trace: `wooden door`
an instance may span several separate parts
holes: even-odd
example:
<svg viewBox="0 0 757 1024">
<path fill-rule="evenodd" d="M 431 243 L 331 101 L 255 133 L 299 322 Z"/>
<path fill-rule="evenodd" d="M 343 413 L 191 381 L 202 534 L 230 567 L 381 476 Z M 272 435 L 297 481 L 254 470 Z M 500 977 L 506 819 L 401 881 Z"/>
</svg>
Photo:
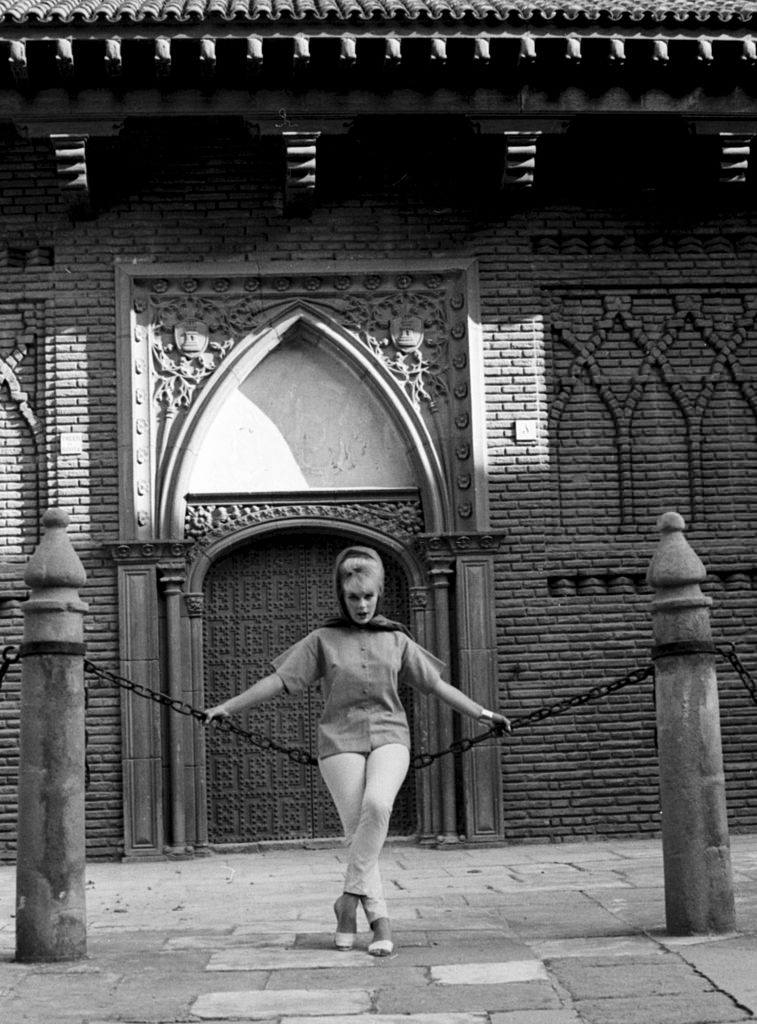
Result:
<svg viewBox="0 0 757 1024">
<path fill-rule="evenodd" d="M 208 707 L 231 697 L 271 671 L 271 659 L 338 611 L 332 580 L 334 559 L 346 543 L 338 538 L 297 534 L 268 539 L 237 551 L 212 566 L 206 578 L 204 612 L 205 703 Z M 221 844 L 340 836 L 340 822 L 317 768 L 298 765 L 284 755 L 262 750 L 231 734 L 210 729 L 207 735 L 207 783 L 210 842 Z M 287 746 L 298 746 L 316 753 L 316 728 L 323 704 L 319 688 L 315 686 L 296 698 L 279 697 L 238 720 L 247 728 L 262 733 Z M 386 588 L 383 611 L 391 618 L 408 622 L 407 581 L 400 567 L 386 557 Z M 394 835 L 409 835 L 416 830 L 414 779 L 411 771 L 399 795 L 389 830 Z M 412 726 L 412 692 L 401 695 Z"/>
</svg>

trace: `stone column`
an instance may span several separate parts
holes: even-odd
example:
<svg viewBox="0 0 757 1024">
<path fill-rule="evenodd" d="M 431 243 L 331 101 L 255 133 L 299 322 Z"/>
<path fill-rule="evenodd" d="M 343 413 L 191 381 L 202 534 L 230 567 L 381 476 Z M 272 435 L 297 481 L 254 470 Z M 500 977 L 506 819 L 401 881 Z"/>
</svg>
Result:
<svg viewBox="0 0 757 1024">
<path fill-rule="evenodd" d="M 416 794 L 421 812 L 418 823 L 421 842 L 427 843 L 435 841 L 441 830 L 441 817 L 434 795 L 438 788 L 432 767 L 416 773 Z M 429 595 L 426 587 L 410 587 L 411 632 L 421 645 L 427 648 L 433 646 L 433 641 L 428 638 L 433 631 L 430 627 Z M 431 698 L 416 692 L 415 697 L 415 739 L 418 751 L 429 751 L 434 745 L 437 731 L 433 728 L 430 704 Z"/>
<path fill-rule="evenodd" d="M 448 666 L 445 675 L 449 673 L 451 657 L 450 629 L 449 584 L 452 573 L 451 565 L 434 563 L 429 574 L 432 590 L 436 631 L 436 647 L 435 654 Z M 457 825 L 455 767 L 452 755 L 440 758 L 439 767 L 441 790 L 442 826 L 441 841 L 448 843 L 458 842 L 459 838 Z M 441 749 L 448 748 L 454 739 L 452 709 L 447 705 L 438 700 L 435 710 L 437 716 L 439 741 Z"/>
<path fill-rule="evenodd" d="M 16 960 L 27 962 L 75 960 L 86 956 L 85 859 L 85 736 L 83 615 L 88 607 L 79 600 L 78 590 L 87 577 L 66 533 L 68 515 L 53 507 L 41 519 L 46 532 L 28 564 L 24 578 L 31 595 L 23 607 L 24 629 L 21 698 L 16 927 Z"/>
<path fill-rule="evenodd" d="M 169 754 L 169 772 L 171 811 L 171 842 L 167 852 L 182 854 L 186 852 L 185 759 L 185 717 L 173 711 L 169 711 L 167 719 Z M 166 633 L 168 689 L 171 700 L 184 701 L 181 648 L 181 606 L 184 577 L 170 571 L 161 577 L 166 599 Z"/>
<path fill-rule="evenodd" d="M 729 932 L 734 929 L 735 917 L 726 810 L 717 685 L 710 621 L 710 601 L 699 588 L 706 575 L 704 566 L 683 536 L 684 520 L 675 512 L 666 512 L 657 523 L 662 535 L 646 576 L 656 595 L 651 603 L 656 665 L 656 693 L 667 932 L 673 935 L 684 935 Z"/>
<path fill-rule="evenodd" d="M 457 642 L 461 691 L 485 708 L 499 711 L 495 641 L 496 627 L 494 608 L 494 582 L 493 559 L 491 555 L 466 555 L 458 558 L 456 576 Z M 480 841 L 498 840 L 502 835 L 502 796 L 501 749 L 497 743 L 473 747 L 462 760 L 467 840 Z M 462 716 L 462 731 L 464 736 L 471 737 L 482 731 L 481 726 Z"/>
<path fill-rule="evenodd" d="M 206 851 L 208 846 L 207 797 L 206 793 L 205 770 L 206 759 L 205 730 L 192 723 L 189 739 L 189 751 L 186 782 L 186 791 L 188 814 L 187 828 L 188 840 L 192 843 L 195 852 Z M 185 592 L 184 598 L 189 634 L 189 669 L 186 673 L 187 678 L 184 700 L 196 707 L 202 707 L 204 703 L 203 675 L 204 671 L 203 640 L 203 620 L 204 596 L 202 592 Z"/>
</svg>

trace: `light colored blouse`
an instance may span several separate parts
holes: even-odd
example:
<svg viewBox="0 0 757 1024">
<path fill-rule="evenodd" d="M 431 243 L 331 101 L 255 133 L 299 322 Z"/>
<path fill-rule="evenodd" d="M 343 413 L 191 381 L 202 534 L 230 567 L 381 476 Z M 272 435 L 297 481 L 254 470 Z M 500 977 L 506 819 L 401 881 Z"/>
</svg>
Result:
<svg viewBox="0 0 757 1024">
<path fill-rule="evenodd" d="M 394 742 L 410 747 L 410 736 L 406 714 L 399 698 L 398 684 L 405 683 L 422 692 L 431 692 L 439 678 L 444 664 L 401 631 L 380 631 L 339 626 L 317 628 L 275 659 L 271 664 L 288 694 L 297 694 L 320 680 L 325 704 L 318 728 L 318 757 L 323 758 L 342 752 L 367 753 L 379 746 Z"/>
</svg>

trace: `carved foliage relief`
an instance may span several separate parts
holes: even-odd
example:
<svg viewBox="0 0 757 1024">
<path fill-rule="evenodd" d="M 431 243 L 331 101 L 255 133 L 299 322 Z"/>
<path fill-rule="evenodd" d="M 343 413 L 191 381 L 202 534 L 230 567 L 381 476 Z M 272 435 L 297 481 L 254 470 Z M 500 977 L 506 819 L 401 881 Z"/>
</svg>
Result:
<svg viewBox="0 0 757 1024">
<path fill-rule="evenodd" d="M 550 427 L 559 513 L 562 527 L 580 530 L 649 527 L 664 508 L 676 508 L 691 522 L 713 521 L 724 527 L 748 517 L 757 499 L 757 294 L 702 290 L 677 293 L 652 290 L 647 292 L 573 293 L 552 296 L 548 345 L 548 382 L 550 389 Z"/>
<path fill-rule="evenodd" d="M 155 492 L 161 487 L 161 461 L 174 447 L 184 419 L 210 380 L 223 370 L 224 359 L 285 311 L 302 304 L 312 319 L 338 325 L 351 336 L 357 349 L 377 362 L 377 368 L 391 376 L 438 441 L 443 459 L 449 459 L 451 488 L 460 494 L 455 508 L 463 521 L 473 512 L 468 490 L 472 478 L 468 349 L 468 317 L 465 274 L 461 269 L 438 272 L 274 273 L 251 275 L 145 276 L 132 281 L 132 414 L 137 526 L 140 537 L 149 537 L 154 527 Z"/>
<path fill-rule="evenodd" d="M 423 518 L 420 500 L 415 499 L 376 502 L 366 501 L 324 503 L 264 504 L 260 502 L 225 504 L 191 504 L 187 507 L 185 523 L 185 536 L 201 548 L 224 536 L 249 526 L 284 520 L 325 519 L 367 527 L 401 540 L 407 540 L 423 530 Z"/>
</svg>

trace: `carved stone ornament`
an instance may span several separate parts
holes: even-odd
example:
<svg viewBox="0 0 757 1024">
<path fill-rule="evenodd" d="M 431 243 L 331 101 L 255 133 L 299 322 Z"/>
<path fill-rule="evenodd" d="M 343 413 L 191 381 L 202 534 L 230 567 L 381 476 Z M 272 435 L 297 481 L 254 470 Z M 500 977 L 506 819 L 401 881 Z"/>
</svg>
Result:
<svg viewBox="0 0 757 1024">
<path fill-rule="evenodd" d="M 164 497 L 174 484 L 162 476 L 174 470 L 172 461 L 195 404 L 211 379 L 223 390 L 224 361 L 246 357 L 247 350 L 268 337 L 282 317 L 296 326 L 298 310 L 310 330 L 334 331 L 365 360 L 373 362 L 379 379 L 403 393 L 422 419 L 435 421 L 432 432 L 447 444 L 471 446 L 470 361 L 467 355 L 469 320 L 461 311 L 465 308 L 468 268 L 454 265 L 403 268 L 389 261 L 384 265 L 367 264 L 354 270 L 324 266 L 273 265 L 251 276 L 248 267 L 214 273 L 212 267 L 142 268 L 133 276 L 128 273 L 131 296 L 133 465 L 135 488 L 151 486 L 150 495 L 134 493 L 134 519 L 144 538 L 155 528 L 157 507 L 165 512 Z M 187 522 L 187 536 L 202 536 L 219 525 L 216 512 L 211 525 L 201 524 L 199 508 Z M 388 524 L 382 519 L 375 525 L 386 533 L 412 534 L 423 527 L 416 524 Z M 266 513 L 269 518 L 291 516 L 291 512 Z M 347 515 L 343 507 L 336 508 L 334 519 Z M 349 521 L 361 522 L 362 511 Z"/>
<path fill-rule="evenodd" d="M 459 283 L 441 274 L 414 275 L 400 274 L 393 278 L 376 273 L 358 277 L 307 274 L 255 278 L 255 296 L 248 291 L 249 279 L 201 277 L 136 279 L 133 305 L 142 322 L 136 329 L 147 330 L 157 382 L 153 394 L 155 402 L 171 415 L 190 405 L 197 390 L 241 339 L 258 329 L 266 321 L 266 306 L 279 304 L 283 292 L 288 300 L 298 294 L 307 295 L 310 304 L 316 290 L 320 298 L 330 298 L 329 309 L 371 351 L 392 374 L 416 406 L 424 405 L 436 412 L 439 399 L 448 396 L 450 388 L 448 350 L 450 340 L 465 336 L 465 324 L 451 319 L 460 302 Z"/>
<path fill-rule="evenodd" d="M 177 324 L 174 329 L 174 337 L 176 346 L 181 353 L 189 359 L 197 358 L 203 354 L 209 345 L 209 328 L 202 320 L 190 320 L 183 323 Z"/>
<path fill-rule="evenodd" d="M 188 616 L 192 618 L 196 618 L 202 616 L 204 608 L 204 594 L 201 592 L 191 592 L 184 595 L 185 604 Z"/>
<path fill-rule="evenodd" d="M 184 561 L 190 546 L 186 541 L 156 541 L 150 542 L 121 543 L 108 546 L 108 550 L 115 563 L 151 563 Z"/>
<path fill-rule="evenodd" d="M 181 407 L 188 407 L 197 389 L 216 369 L 238 341 L 257 327 L 260 304 L 245 294 L 236 298 L 219 294 L 217 287 L 212 289 L 213 294 L 202 294 L 197 291 L 198 281 L 183 281 L 180 292 L 173 291 L 164 279 L 144 283 L 135 296 L 135 310 L 144 303 L 151 320 L 149 332 L 153 364 L 157 379 L 153 396 L 156 403 L 168 412 L 175 413 Z M 148 302 L 142 288 L 149 289 Z"/>
<path fill-rule="evenodd" d="M 473 533 L 458 533 L 438 535 L 419 535 L 414 538 L 414 546 L 418 553 L 428 558 L 441 557 L 448 558 L 464 554 L 491 554 L 498 550 L 503 540 L 503 535 L 492 533 L 481 534 Z"/>
<path fill-rule="evenodd" d="M 413 499 L 381 502 L 354 502 L 350 503 L 277 505 L 273 504 L 240 504 L 224 505 L 206 504 L 188 505 L 185 520 L 185 537 L 203 547 L 222 537 L 245 527 L 278 520 L 313 519 L 340 521 L 373 529 L 392 537 L 403 539 L 421 532 L 423 528 L 421 501 Z"/>
<path fill-rule="evenodd" d="M 156 331 L 152 334 L 151 349 L 157 380 L 154 392 L 155 402 L 174 413 L 180 406 L 188 407 L 196 389 L 213 371 L 233 346 L 233 339 L 211 340 L 206 325 L 199 321 L 189 321 L 185 324 L 176 325 L 172 334 L 167 336 Z"/>
<path fill-rule="evenodd" d="M 377 294 L 375 300 L 351 295 L 346 314 L 347 325 L 356 332 L 361 340 L 381 361 L 398 381 L 416 406 L 426 402 L 432 411 L 436 411 L 438 399 L 449 394 L 447 349 L 450 329 L 448 315 L 443 295 L 428 291 L 421 292 L 401 291 L 387 295 Z"/>
</svg>

